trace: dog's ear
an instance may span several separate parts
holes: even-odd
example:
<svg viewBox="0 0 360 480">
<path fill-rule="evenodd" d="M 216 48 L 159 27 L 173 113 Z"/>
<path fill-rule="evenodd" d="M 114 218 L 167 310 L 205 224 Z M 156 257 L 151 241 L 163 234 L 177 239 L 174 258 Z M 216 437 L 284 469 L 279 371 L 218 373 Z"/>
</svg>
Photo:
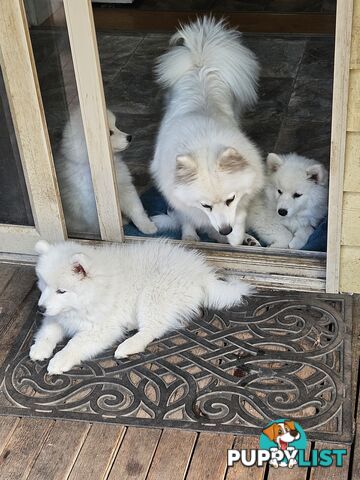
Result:
<svg viewBox="0 0 360 480">
<path fill-rule="evenodd" d="M 283 164 L 283 159 L 278 155 L 274 153 L 269 153 L 266 160 L 266 164 L 268 173 L 273 173 L 277 171 Z"/>
<path fill-rule="evenodd" d="M 292 430 L 296 430 L 296 427 L 294 421 L 285 421 L 285 423 L 284 421 L 285 425 L 289 427 L 291 431 Z"/>
<path fill-rule="evenodd" d="M 44 240 L 40 240 L 36 243 L 35 247 L 35 251 L 40 255 L 41 255 L 45 253 L 50 249 L 50 244 Z"/>
<path fill-rule="evenodd" d="M 306 174 L 308 179 L 313 182 L 320 185 L 326 185 L 326 184 L 328 180 L 328 173 L 326 168 L 321 164 L 314 164 L 306 170 Z"/>
<path fill-rule="evenodd" d="M 218 166 L 219 170 L 225 172 L 229 172 L 229 173 L 241 170 L 249 164 L 244 157 L 233 147 L 227 147 L 220 156 L 218 160 Z"/>
<path fill-rule="evenodd" d="M 189 154 L 185 154 L 183 155 L 178 155 L 176 158 L 176 180 L 181 183 L 188 183 L 194 180 L 197 172 L 197 165 L 195 159 Z"/>
<path fill-rule="evenodd" d="M 279 428 L 276 423 L 274 423 L 261 431 L 272 441 L 275 441 L 276 438 L 278 433 L 278 428 Z"/>
<path fill-rule="evenodd" d="M 89 272 L 90 263 L 90 259 L 86 254 L 80 253 L 78 253 L 73 255 L 71 259 L 72 271 L 76 274 L 83 278 L 87 277 Z"/>
</svg>

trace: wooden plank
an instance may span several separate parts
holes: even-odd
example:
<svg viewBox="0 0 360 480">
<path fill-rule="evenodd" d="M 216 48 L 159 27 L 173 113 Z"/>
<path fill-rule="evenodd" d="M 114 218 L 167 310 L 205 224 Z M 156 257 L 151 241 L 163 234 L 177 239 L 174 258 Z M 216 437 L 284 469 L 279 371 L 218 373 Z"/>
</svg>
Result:
<svg viewBox="0 0 360 480">
<path fill-rule="evenodd" d="M 15 131 L 36 228 L 41 235 L 49 240 L 63 240 L 66 236 L 65 225 L 47 128 L 45 117 L 27 23 L 23 2 L 19 0 L 2 0 L 1 5 L 0 28 L 0 62 Z"/>
<path fill-rule="evenodd" d="M 227 467 L 227 450 L 232 448 L 234 437 L 234 435 L 209 433 L 200 433 L 193 455 L 190 465 L 188 473 L 186 477 L 187 480 L 198 480 L 211 479 L 222 480 L 225 475 Z"/>
<path fill-rule="evenodd" d="M 57 420 L 54 425 L 41 450 L 33 465 L 27 480 L 42 480 L 46 479 L 57 480 L 63 480 L 67 478 L 73 466 L 75 460 L 90 428 L 90 424 L 82 422 L 61 421 Z"/>
<path fill-rule="evenodd" d="M 351 70 L 350 74 L 349 87 L 349 102 L 348 113 L 347 130 L 350 132 L 360 132 L 360 70 Z"/>
<path fill-rule="evenodd" d="M 360 132 L 350 132 L 347 134 L 346 149 L 346 160 L 345 164 L 344 185 L 344 191 L 356 192 L 360 192 L 360 154 L 359 156 L 360 148 Z"/>
<path fill-rule="evenodd" d="M 16 271 L 19 267 L 15 265 L 7 264 L 0 264 L 0 295 L 1 295 L 4 289 L 8 284 L 11 280 L 12 276 L 14 275 Z"/>
<path fill-rule="evenodd" d="M 352 36 L 351 53 L 351 57 L 350 68 L 360 68 L 360 3 L 356 0 L 354 2 L 353 19 Z"/>
<path fill-rule="evenodd" d="M 263 480 L 265 475 L 266 469 L 266 465 L 263 467 L 253 466 L 255 467 L 248 467 L 244 466 L 241 462 L 236 462 L 232 467 L 228 467 L 225 479 L 228 480 Z M 247 436 L 236 436 L 234 444 L 232 448 L 237 450 L 246 449 L 259 449 L 259 437 Z"/>
<path fill-rule="evenodd" d="M 240 31 L 245 32 L 286 33 L 322 33 L 333 34 L 335 30 L 335 15 L 330 15 L 313 13 L 301 14 L 287 14 L 248 12 L 224 12 L 220 9 L 212 12 L 220 17 L 225 14 L 231 25 L 237 27 Z M 135 31 L 174 31 L 179 25 L 179 23 L 185 23 L 205 14 L 209 14 L 209 11 L 141 11 L 131 10 L 125 11 L 94 8 L 94 12 L 95 24 L 97 29 L 115 29 Z"/>
<path fill-rule="evenodd" d="M 109 131 L 100 66 L 91 4 L 90 0 L 64 0 L 64 5 L 76 80 L 91 172 L 102 240 L 119 241 L 123 240 L 123 234 L 121 212 L 112 151 L 109 136 Z"/>
<path fill-rule="evenodd" d="M 0 478 L 5 480 L 14 480 L 27 478 L 28 475 L 36 458 L 39 453 L 46 438 L 54 424 L 54 421 L 40 419 L 22 418 L 19 422 L 8 442 L 2 452 L 0 459 Z"/>
<path fill-rule="evenodd" d="M 108 480 L 141 480 L 146 478 L 149 468 L 161 434 L 161 430 L 145 428 L 129 427 L 122 442 L 109 475 Z"/>
<path fill-rule="evenodd" d="M 356 193 L 344 192 L 343 209 L 343 219 L 341 241 L 342 245 L 356 246 L 360 246 L 360 193 Z"/>
<path fill-rule="evenodd" d="M 126 430 L 125 426 L 102 424 L 93 424 L 91 427 L 69 477 L 68 480 L 106 479 L 112 465 L 113 461 Z"/>
<path fill-rule="evenodd" d="M 335 15 L 314 13 L 280 13 L 258 12 L 231 12 L 218 9 L 211 10 L 218 17 L 226 16 L 230 25 L 244 32 L 289 33 L 312 33 L 335 34 Z M 155 32 L 174 31 L 180 24 L 195 20 L 198 16 L 209 14 L 209 10 L 176 11 L 146 10 L 105 9 L 94 7 L 94 18 L 97 31 L 113 29 L 123 31 L 134 31 Z M 61 26 L 65 24 L 64 17 L 60 9 L 59 11 L 42 24 L 45 26 Z"/>
<path fill-rule="evenodd" d="M 360 278 L 359 274 L 360 268 L 360 247 L 342 246 L 341 249 L 341 259 L 340 282 L 340 292 L 356 293 L 360 293 Z"/>
<path fill-rule="evenodd" d="M 4 330 L 1 334 L 2 342 L 1 340 L 0 359 L 0 366 L 2 365 L 14 344 L 16 340 L 19 333 L 23 327 L 24 323 L 33 309 L 37 301 L 39 296 L 38 291 L 34 288 L 26 298 Z"/>
<path fill-rule="evenodd" d="M 12 279 L 2 293 L 1 298 L 1 309 L 0 316 L 1 320 L 0 325 L 0 335 L 2 336 L 10 323 L 20 310 L 23 302 L 32 289 L 35 283 L 35 271 L 30 267 L 22 267 L 16 271 Z"/>
<path fill-rule="evenodd" d="M 1 455 L 5 448 L 9 440 L 16 428 L 20 420 L 18 417 L 7 417 L 1 416 L 0 419 L 0 455 Z"/>
<path fill-rule="evenodd" d="M 197 433 L 181 430 L 165 429 L 162 434 L 158 445 L 148 474 L 145 480 L 157 480 L 162 479 L 181 480 L 185 479 L 186 472 L 190 461 L 192 452 L 197 438 Z"/>
<path fill-rule="evenodd" d="M 337 3 L 337 13 L 334 73 L 331 140 L 330 175 L 329 192 L 329 209 L 327 255 L 326 278 L 326 290 L 330 293 L 337 293 L 339 289 L 340 265 L 340 253 L 342 210 L 346 136 L 347 115 L 349 80 L 350 53 L 352 22 L 353 0 L 343 0 Z"/>
<path fill-rule="evenodd" d="M 307 480 L 310 469 L 305 467 L 300 468 L 295 466 L 295 467 L 291 469 L 285 468 L 280 468 L 276 469 L 272 467 L 269 467 L 269 471 L 266 480 Z M 310 454 L 311 449 L 311 445 L 308 441 L 308 445 L 305 452 L 305 458 L 308 459 Z"/>
<path fill-rule="evenodd" d="M 309 480 L 348 480 L 348 476 L 350 455 L 350 447 L 339 444 L 328 443 L 320 442 L 315 442 L 314 449 L 320 450 L 323 449 L 347 449 L 347 454 L 344 459 L 343 467 L 337 467 L 334 465 L 327 467 L 315 467 L 311 468 Z M 356 480 L 356 477 L 351 477 L 355 480 Z"/>
</svg>

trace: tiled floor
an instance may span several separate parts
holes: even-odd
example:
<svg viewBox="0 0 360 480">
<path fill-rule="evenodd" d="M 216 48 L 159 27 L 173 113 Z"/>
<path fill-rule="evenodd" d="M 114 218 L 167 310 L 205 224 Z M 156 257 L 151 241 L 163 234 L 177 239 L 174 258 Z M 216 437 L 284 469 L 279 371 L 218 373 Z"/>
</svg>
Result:
<svg viewBox="0 0 360 480">
<path fill-rule="evenodd" d="M 334 38 L 328 37 L 309 38 L 287 35 L 269 36 L 248 34 L 244 36 L 244 43 L 256 53 L 262 67 L 259 85 L 259 101 L 255 107 L 244 115 L 243 126 L 252 139 L 256 141 L 265 153 L 275 150 L 279 152 L 295 151 L 312 156 L 328 165 L 329 159 L 332 86 Z M 107 104 L 116 114 L 121 129 L 134 135 L 133 145 L 123 155 L 136 179 L 137 186 L 149 185 L 148 164 L 151 158 L 156 134 L 163 109 L 163 93 L 154 81 L 153 66 L 156 59 L 167 47 L 170 35 L 156 33 L 143 35 L 118 33 L 97 34 Z M 34 46 L 47 118 L 53 145 L 57 146 L 67 114 L 67 107 L 60 72 L 59 57 L 55 47 L 67 53 L 66 38 L 49 32 L 33 32 Z M 65 63 L 68 102 L 75 103 L 77 98 L 70 58 Z M 49 56 L 49 43 L 55 39 L 54 52 Z"/>
<path fill-rule="evenodd" d="M 261 76 L 259 84 L 259 101 L 253 109 L 245 114 L 242 123 L 247 133 L 261 148 L 265 155 L 269 151 L 284 152 L 295 151 L 316 158 L 325 164 L 329 163 L 334 38 L 329 36 L 308 37 L 286 34 L 278 35 L 244 34 L 244 43 L 257 54 L 261 67 Z M 124 156 L 134 176 L 136 185 L 142 190 L 151 184 L 148 169 L 163 108 L 163 93 L 154 81 L 153 68 L 155 60 L 167 47 L 170 34 L 156 33 L 126 33 L 116 31 L 97 34 L 107 104 L 116 114 L 120 128 L 134 136 L 133 143 Z M 68 117 L 68 108 L 77 103 L 77 94 L 67 35 L 63 30 L 37 30 L 31 32 L 32 41 L 50 136 L 56 163 L 57 151 L 63 128 Z"/>
</svg>

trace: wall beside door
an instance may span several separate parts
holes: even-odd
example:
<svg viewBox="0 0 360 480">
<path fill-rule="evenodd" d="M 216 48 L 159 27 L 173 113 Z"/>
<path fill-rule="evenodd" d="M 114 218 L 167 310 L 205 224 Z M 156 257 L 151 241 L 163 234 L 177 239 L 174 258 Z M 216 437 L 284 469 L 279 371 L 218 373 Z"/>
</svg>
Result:
<svg viewBox="0 0 360 480">
<path fill-rule="evenodd" d="M 340 291 L 347 292 L 360 292 L 360 0 L 354 0 L 350 68 L 347 130 L 345 156 L 344 186 L 342 227 L 341 232 Z"/>
</svg>

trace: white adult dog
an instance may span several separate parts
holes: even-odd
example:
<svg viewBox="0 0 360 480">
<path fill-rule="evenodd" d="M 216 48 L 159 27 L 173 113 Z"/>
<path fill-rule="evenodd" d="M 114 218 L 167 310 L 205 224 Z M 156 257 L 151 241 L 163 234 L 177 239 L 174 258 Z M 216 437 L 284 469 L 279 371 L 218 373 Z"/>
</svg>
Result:
<svg viewBox="0 0 360 480">
<path fill-rule="evenodd" d="M 40 255 L 36 270 L 41 294 L 37 308 L 44 316 L 43 323 L 36 335 L 29 354 L 32 360 L 43 360 L 51 357 L 57 344 L 66 336 L 72 337 L 64 348 L 54 355 L 48 366 L 48 373 L 61 374 L 83 361 L 90 359 L 124 338 L 126 330 L 138 329 L 136 334 L 120 343 L 115 353 L 117 359 L 143 351 L 150 342 L 171 330 L 181 327 L 200 311 L 201 306 L 218 309 L 227 308 L 241 303 L 242 296 L 251 293 L 251 288 L 240 280 L 219 278 L 215 269 L 206 263 L 205 258 L 197 252 L 188 250 L 178 245 L 172 245 L 163 240 L 151 240 L 141 244 L 107 246 L 101 247 L 83 246 L 70 241 L 51 246 L 46 241 L 39 241 L 35 247 Z"/>
<path fill-rule="evenodd" d="M 205 17 L 183 27 L 172 37 L 170 51 L 159 58 L 157 69 L 158 82 L 164 87 L 169 88 L 168 103 L 158 136 L 155 153 L 151 166 L 151 171 L 158 187 L 174 210 L 170 216 L 162 215 L 153 218 L 160 230 L 181 227 L 183 240 L 198 240 L 197 231 L 204 231 L 219 241 L 227 241 L 233 245 L 242 244 L 244 238 L 246 213 L 249 203 L 263 186 L 263 167 L 260 155 L 256 147 L 238 127 L 239 113 L 257 100 L 256 87 L 258 72 L 258 64 L 253 53 L 242 45 L 239 32 L 225 28 L 224 22 Z"/>
<path fill-rule="evenodd" d="M 56 159 L 56 167 L 67 227 L 71 233 L 93 233 L 98 234 L 100 230 L 98 221 L 96 205 L 84 133 L 80 110 L 77 108 L 72 112 L 64 130 L 60 148 L 60 156 Z M 116 178 L 120 195 L 120 203 L 123 214 L 134 223 L 141 232 L 151 235 L 157 231 L 155 224 L 148 218 L 137 192 L 133 184 L 129 169 L 122 159 L 120 153 L 128 147 L 131 141 L 132 137 L 118 129 L 115 124 L 116 118 L 114 114 L 108 110 L 108 117 L 110 140 L 114 154 Z"/>
<path fill-rule="evenodd" d="M 273 247 L 282 248 L 300 249 L 305 245 L 308 239 L 320 222 L 327 215 L 328 195 L 328 171 L 322 164 L 314 160 L 296 154 L 278 155 L 274 153 L 270 153 L 267 158 L 267 178 L 263 192 L 256 197 L 249 208 L 247 219 L 247 228 L 255 233 L 257 237 Z"/>
</svg>

